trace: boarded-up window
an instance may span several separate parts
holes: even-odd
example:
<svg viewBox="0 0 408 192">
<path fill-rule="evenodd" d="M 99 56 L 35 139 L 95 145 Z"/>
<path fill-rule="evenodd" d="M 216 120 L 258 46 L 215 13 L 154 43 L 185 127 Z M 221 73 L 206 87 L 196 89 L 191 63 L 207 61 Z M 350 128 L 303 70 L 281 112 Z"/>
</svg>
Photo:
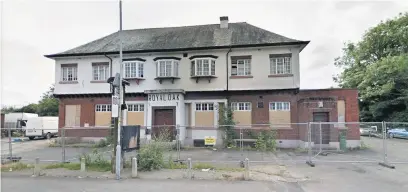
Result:
<svg viewBox="0 0 408 192">
<path fill-rule="evenodd" d="M 65 108 L 65 127 L 79 127 L 80 125 L 80 119 L 81 109 L 81 105 L 66 105 Z"/>
</svg>

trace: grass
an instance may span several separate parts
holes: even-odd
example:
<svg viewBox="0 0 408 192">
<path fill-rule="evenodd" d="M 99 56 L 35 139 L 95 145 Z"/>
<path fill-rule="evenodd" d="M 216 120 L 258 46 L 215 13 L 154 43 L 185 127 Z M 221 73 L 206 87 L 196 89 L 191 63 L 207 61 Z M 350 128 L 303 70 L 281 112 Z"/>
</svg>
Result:
<svg viewBox="0 0 408 192">
<path fill-rule="evenodd" d="M 51 164 L 44 167 L 44 169 L 57 169 L 61 168 L 69 170 L 80 170 L 80 163 L 58 163 L 56 164 Z M 110 161 L 109 163 L 99 164 L 92 164 L 86 165 L 86 169 L 87 171 L 106 172 L 111 170 L 111 166 Z"/>
<path fill-rule="evenodd" d="M 15 162 L 17 163 L 13 163 L 2 165 L 1 164 L 1 169 L 2 173 L 4 171 L 10 171 L 11 168 L 12 171 L 16 171 L 23 170 L 33 168 L 34 166 L 32 165 L 19 162 Z"/>
</svg>

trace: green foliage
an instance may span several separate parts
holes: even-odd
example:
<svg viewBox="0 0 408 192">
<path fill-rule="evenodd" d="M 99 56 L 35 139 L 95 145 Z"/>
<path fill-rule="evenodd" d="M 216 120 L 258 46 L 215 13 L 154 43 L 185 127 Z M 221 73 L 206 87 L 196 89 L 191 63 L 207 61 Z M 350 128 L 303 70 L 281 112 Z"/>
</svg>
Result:
<svg viewBox="0 0 408 192">
<path fill-rule="evenodd" d="M 156 142 L 152 142 L 144 146 L 139 150 L 138 159 L 139 160 L 138 165 L 138 169 L 142 171 L 147 171 L 156 170 L 160 169 L 164 167 L 164 149 L 162 145 L 160 143 Z"/>
<path fill-rule="evenodd" d="M 89 154 L 84 154 L 79 158 L 84 158 L 85 160 L 86 169 L 90 171 L 100 171 L 102 172 L 111 171 L 111 162 L 103 157 L 103 154 L 101 153 L 96 149 L 95 149 Z"/>
<path fill-rule="evenodd" d="M 276 133 L 274 130 L 268 131 L 263 130 L 265 131 L 261 131 L 258 136 L 255 143 L 255 148 L 259 151 L 272 151 L 270 152 L 276 151 L 277 146 L 276 137 Z"/>
<path fill-rule="evenodd" d="M 342 72 L 333 79 L 343 88 L 358 88 L 360 100 L 361 121 L 406 121 L 408 114 L 408 88 L 407 83 L 408 75 L 407 71 L 408 63 L 408 13 L 404 13 L 394 18 L 380 23 L 366 32 L 360 42 L 356 43 L 348 43 L 343 49 L 343 55 L 335 60 L 335 66 L 341 68 Z"/>
<path fill-rule="evenodd" d="M 225 137 L 223 142 L 225 147 L 230 148 L 235 146 L 235 142 L 234 139 L 237 138 L 236 135 L 236 133 L 234 129 L 235 122 L 233 116 L 233 112 L 232 108 L 223 106 L 225 107 L 219 107 L 219 114 L 222 114 L 219 119 L 219 123 L 220 127 L 224 132 L 225 133 Z"/>
</svg>

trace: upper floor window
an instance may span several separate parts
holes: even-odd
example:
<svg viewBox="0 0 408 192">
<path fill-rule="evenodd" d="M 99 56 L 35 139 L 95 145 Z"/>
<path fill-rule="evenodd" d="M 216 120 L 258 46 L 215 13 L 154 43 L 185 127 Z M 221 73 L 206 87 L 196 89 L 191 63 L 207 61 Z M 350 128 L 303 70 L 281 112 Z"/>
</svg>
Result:
<svg viewBox="0 0 408 192">
<path fill-rule="evenodd" d="M 290 74 L 292 73 L 291 58 L 291 54 L 281 54 L 277 55 L 270 55 L 270 73 L 271 75 Z"/>
<path fill-rule="evenodd" d="M 234 102 L 232 103 L 231 104 L 232 110 L 237 111 L 251 111 L 251 103 L 249 102 Z"/>
<path fill-rule="evenodd" d="M 196 58 L 191 61 L 192 66 L 191 69 L 191 76 L 215 76 L 215 59 L 211 58 Z"/>
<path fill-rule="evenodd" d="M 109 78 L 110 77 L 109 64 L 110 63 L 105 62 L 103 63 L 92 63 L 93 76 L 93 80 L 96 81 L 103 81 Z"/>
<path fill-rule="evenodd" d="M 124 67 L 124 74 L 125 72 L 124 78 L 143 78 L 144 76 L 144 62 L 140 61 L 123 61 Z"/>
<path fill-rule="evenodd" d="M 127 106 L 127 110 L 130 112 L 144 112 L 144 104 L 128 104 Z"/>
<path fill-rule="evenodd" d="M 157 76 L 160 77 L 177 77 L 178 75 L 179 61 L 177 60 L 158 60 L 157 62 L 156 60 L 157 68 Z"/>
<path fill-rule="evenodd" d="M 213 111 L 214 109 L 214 104 L 212 103 L 196 103 L 196 111 Z"/>
<path fill-rule="evenodd" d="M 274 111 L 290 111 L 290 102 L 270 102 L 269 105 L 269 110 Z"/>
<path fill-rule="evenodd" d="M 70 81 L 77 81 L 77 64 L 62 64 L 61 67 L 61 81 L 67 82 Z"/>
<path fill-rule="evenodd" d="M 95 107 L 95 111 L 98 112 L 110 112 L 111 110 L 111 105 L 109 104 L 97 104 Z"/>
<path fill-rule="evenodd" d="M 247 76 L 251 75 L 251 56 L 232 56 L 231 59 L 231 75 L 234 76 Z"/>
</svg>

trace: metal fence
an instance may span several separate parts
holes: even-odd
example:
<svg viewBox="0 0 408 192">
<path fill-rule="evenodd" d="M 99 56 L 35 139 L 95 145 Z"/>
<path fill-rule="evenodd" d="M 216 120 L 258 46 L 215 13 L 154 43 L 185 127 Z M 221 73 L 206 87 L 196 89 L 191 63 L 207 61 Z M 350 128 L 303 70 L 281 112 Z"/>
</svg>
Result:
<svg viewBox="0 0 408 192">
<path fill-rule="evenodd" d="M 218 167 L 225 167 L 233 169 L 243 169 L 245 159 L 249 159 L 252 164 L 268 164 L 275 165 L 293 163 L 291 164 L 307 163 L 313 166 L 322 163 L 366 163 L 379 164 L 390 167 L 397 164 L 408 164 L 407 148 L 408 140 L 408 123 L 400 122 L 349 122 L 345 123 L 333 122 L 308 122 L 306 123 L 237 125 L 231 126 L 227 125 L 211 126 L 188 126 L 174 125 L 142 127 L 140 133 L 140 142 L 143 147 L 152 142 L 160 142 L 165 145 L 164 160 L 179 163 L 185 168 L 188 159 L 191 159 L 191 166 L 200 172 L 214 173 L 210 171 Z M 41 163 L 80 162 L 81 157 L 94 155 L 110 162 L 115 144 L 110 143 L 108 136 L 112 134 L 113 129 L 109 127 L 66 127 L 59 129 L 57 136 L 48 140 L 39 138 L 32 141 L 19 132 L 13 132 L 11 128 L 2 128 L 2 132 L 6 132 L 7 136 L 1 139 L 2 146 L 1 151 L 2 163 L 12 160 L 27 162 L 35 162 L 37 157 Z M 124 154 L 125 161 L 129 161 L 138 153 L 134 151 Z M 232 145 L 226 146 L 227 136 L 233 140 Z M 208 144 L 207 139 L 216 141 Z M 225 128 L 230 127 L 228 135 Z"/>
</svg>

